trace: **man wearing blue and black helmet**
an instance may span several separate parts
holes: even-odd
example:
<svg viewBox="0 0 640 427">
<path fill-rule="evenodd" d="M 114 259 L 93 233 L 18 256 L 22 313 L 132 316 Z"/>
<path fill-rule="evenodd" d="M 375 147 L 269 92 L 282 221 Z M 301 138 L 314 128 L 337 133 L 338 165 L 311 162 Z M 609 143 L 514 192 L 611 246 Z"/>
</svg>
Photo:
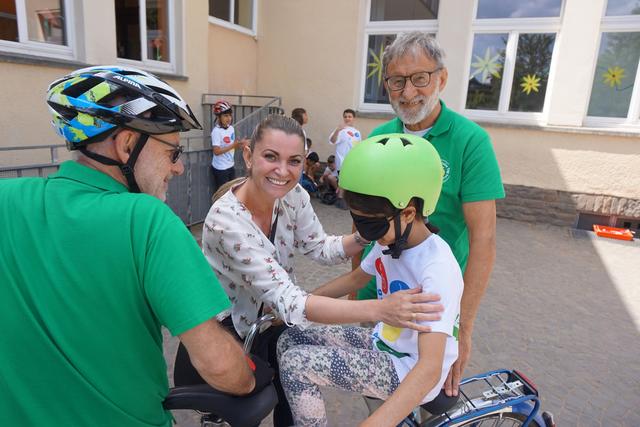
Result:
<svg viewBox="0 0 640 427">
<path fill-rule="evenodd" d="M 252 391 L 257 383 L 239 345 L 220 327 L 213 317 L 231 305 L 187 228 L 164 203 L 169 180 L 185 170 L 180 158 L 179 132 L 202 128 L 186 103 L 174 89 L 151 74 L 130 67 L 104 66 L 81 69 L 51 84 L 46 95 L 55 129 L 65 138 L 68 148 L 79 153 L 77 160 L 62 163 L 58 172 L 46 178 L 23 178 L 0 180 L 0 288 L 2 336 L 0 343 L 0 410 L 3 425 L 67 425 L 170 426 L 172 416 L 161 407 L 168 388 L 162 345 L 161 325 L 180 338 L 202 377 L 214 387 L 236 395 Z"/>
</svg>

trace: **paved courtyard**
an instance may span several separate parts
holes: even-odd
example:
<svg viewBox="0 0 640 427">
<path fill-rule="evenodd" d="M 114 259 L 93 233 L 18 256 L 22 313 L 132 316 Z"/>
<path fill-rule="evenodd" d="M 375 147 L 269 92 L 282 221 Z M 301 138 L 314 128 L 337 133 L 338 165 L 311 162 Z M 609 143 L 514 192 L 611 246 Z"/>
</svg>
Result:
<svg viewBox="0 0 640 427">
<path fill-rule="evenodd" d="M 524 372 L 537 384 L 541 394 L 543 409 L 553 412 L 559 426 L 640 426 L 640 241 L 627 242 L 598 238 L 591 233 L 550 226 L 498 219 L 497 261 L 489 288 L 481 306 L 475 329 L 472 359 L 466 371 L 467 375 L 500 368 L 516 368 Z M 354 426 L 368 415 L 366 407 L 360 396 L 326 389 L 325 397 L 331 426 Z M 348 265 L 323 267 L 299 256 L 296 267 L 298 283 L 306 289 L 310 290 L 349 269 Z M 348 212 L 314 202 L 317 214 L 329 233 L 349 233 L 351 223 Z M 197 418 L 187 411 L 175 413 L 179 427 L 198 426 Z M 171 365 L 176 345 L 175 339 L 168 339 L 166 347 L 167 358 Z M 271 420 L 264 420 L 262 426 L 271 426 Z"/>
</svg>

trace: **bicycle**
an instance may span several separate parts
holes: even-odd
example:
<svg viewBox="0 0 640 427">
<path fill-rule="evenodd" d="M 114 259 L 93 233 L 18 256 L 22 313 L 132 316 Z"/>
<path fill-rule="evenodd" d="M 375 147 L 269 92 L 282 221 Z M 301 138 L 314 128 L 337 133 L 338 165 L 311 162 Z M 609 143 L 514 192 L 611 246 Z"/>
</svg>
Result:
<svg viewBox="0 0 640 427">
<path fill-rule="evenodd" d="M 514 427 L 518 426 L 529 427 L 555 427 L 553 416 L 550 412 L 540 412 L 539 394 L 534 383 L 517 370 L 495 370 L 464 379 L 460 384 L 459 397 L 448 397 L 442 392 L 432 401 L 418 407 L 401 422 L 397 427 L 459 427 L 463 426 L 474 427 Z M 364 397 L 370 410 L 383 403 L 377 399 Z"/>
<path fill-rule="evenodd" d="M 278 400 L 274 385 L 271 384 L 256 394 L 249 396 L 234 396 L 216 390 L 207 384 L 172 387 L 163 403 L 164 408 L 168 410 L 180 410 L 187 409 L 194 410 L 201 415 L 200 422 L 202 427 L 222 427 L 230 425 L 234 427 L 247 427 L 258 426 L 263 419 L 267 417 L 276 405 Z M 244 341 L 243 348 L 245 355 L 249 353 L 256 335 L 270 327 L 275 317 L 271 312 L 258 319 L 252 326 Z"/>
<path fill-rule="evenodd" d="M 539 394 L 536 385 L 524 375 L 516 370 L 495 370 L 464 379 L 460 384 L 459 397 L 448 397 L 442 392 L 432 401 L 418 407 L 401 422 L 397 427 L 518 427 L 556 427 L 552 414 L 548 412 L 540 412 Z M 277 398 L 273 384 L 251 397 L 232 396 L 218 391 L 205 384 L 200 385 L 176 387 L 172 388 L 164 403 L 165 408 L 170 410 L 191 409 L 201 413 L 201 427 L 221 427 L 230 425 L 234 427 L 257 426 L 262 419 L 266 418 L 277 403 Z M 249 352 L 256 336 L 271 326 L 275 316 L 271 312 L 261 317 L 252 325 L 243 345 L 245 353 Z M 377 399 L 365 397 L 365 401 L 371 411 L 384 402 Z"/>
</svg>

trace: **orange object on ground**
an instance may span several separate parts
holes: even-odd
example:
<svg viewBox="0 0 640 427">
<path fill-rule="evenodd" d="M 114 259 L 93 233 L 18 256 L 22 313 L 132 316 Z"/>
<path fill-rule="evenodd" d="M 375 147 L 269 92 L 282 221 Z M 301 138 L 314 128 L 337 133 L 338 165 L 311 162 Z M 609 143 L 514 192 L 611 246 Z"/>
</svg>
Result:
<svg viewBox="0 0 640 427">
<path fill-rule="evenodd" d="M 612 238 L 622 240 L 633 240 L 634 233 L 628 229 L 612 227 L 594 224 L 593 229 L 597 236 Z"/>
</svg>

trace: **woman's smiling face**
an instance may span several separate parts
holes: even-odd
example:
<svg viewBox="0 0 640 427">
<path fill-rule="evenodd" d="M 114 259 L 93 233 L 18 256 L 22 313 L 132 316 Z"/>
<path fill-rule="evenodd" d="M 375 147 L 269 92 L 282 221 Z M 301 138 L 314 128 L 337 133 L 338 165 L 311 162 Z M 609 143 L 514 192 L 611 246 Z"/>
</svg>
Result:
<svg viewBox="0 0 640 427">
<path fill-rule="evenodd" d="M 247 164 L 251 171 L 250 176 L 257 188 L 274 198 L 281 198 L 294 188 L 300 178 L 304 163 L 304 143 L 298 134 L 288 134 L 278 129 L 266 129 L 260 141 L 256 141 L 253 151 L 246 148 L 244 153 Z"/>
</svg>

